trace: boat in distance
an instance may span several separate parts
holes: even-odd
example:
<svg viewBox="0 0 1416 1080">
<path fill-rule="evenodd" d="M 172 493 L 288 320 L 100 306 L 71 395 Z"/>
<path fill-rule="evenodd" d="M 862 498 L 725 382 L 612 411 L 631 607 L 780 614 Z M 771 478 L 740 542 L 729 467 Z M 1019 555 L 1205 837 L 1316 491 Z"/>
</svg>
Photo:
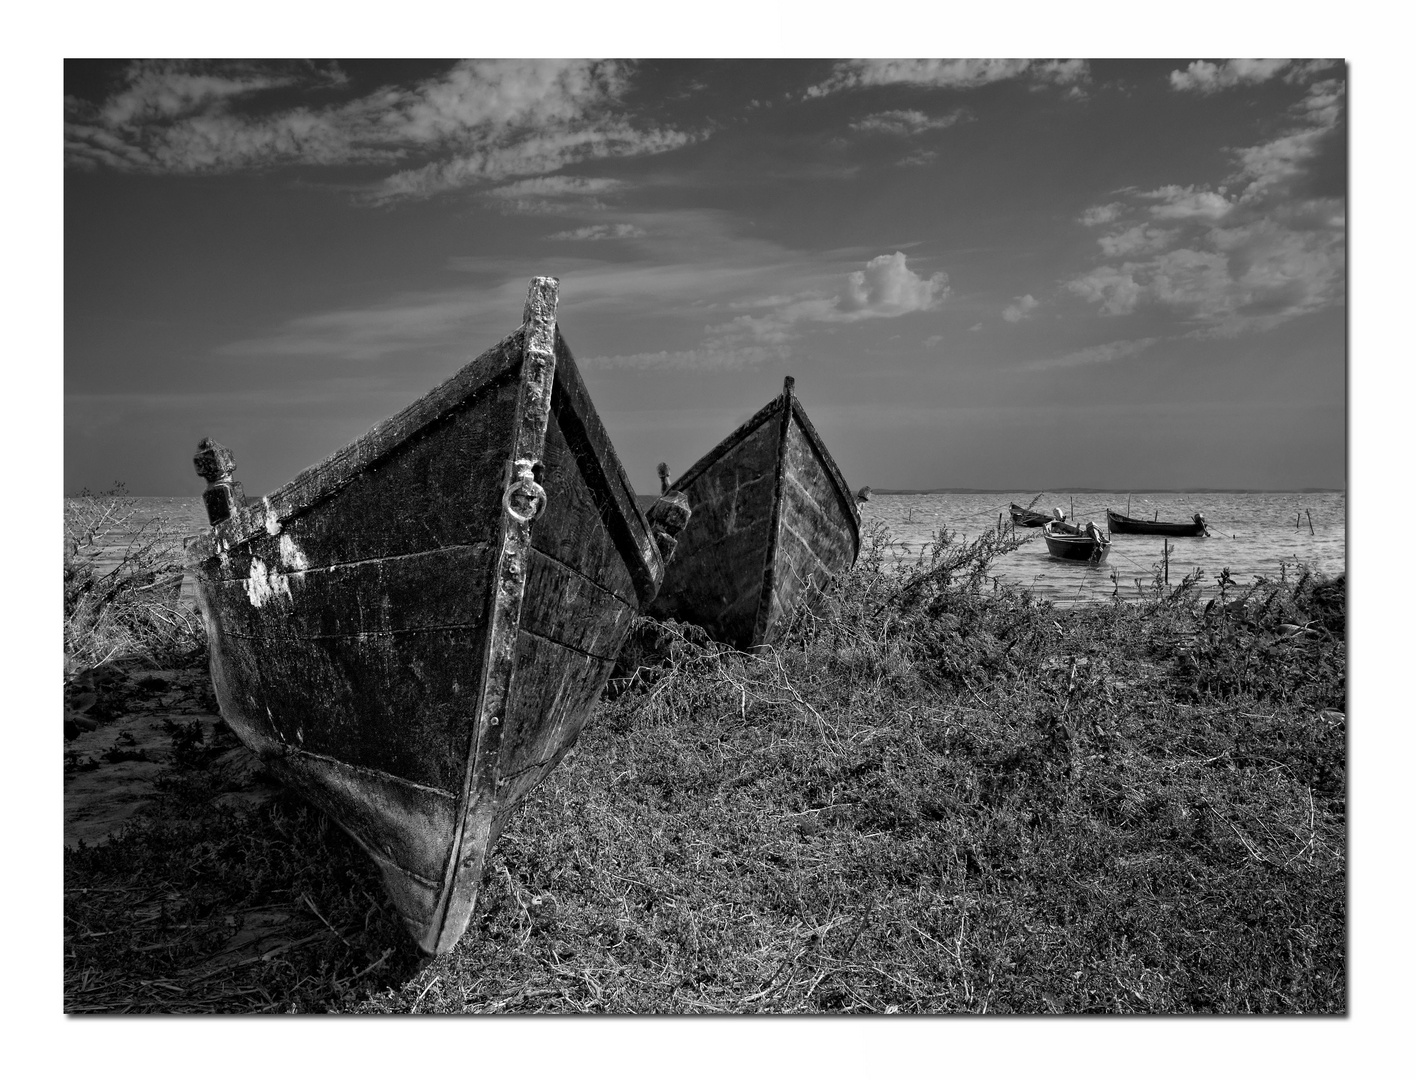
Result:
<svg viewBox="0 0 1416 1080">
<path fill-rule="evenodd" d="M 1058 516 L 1059 511 L 1052 514 L 1046 514 L 1030 510 L 1015 503 L 1010 503 L 1010 515 L 1013 525 L 1030 528 L 1044 526 L 1047 522 L 1057 520 L 1065 520 L 1065 516 Z"/>
<path fill-rule="evenodd" d="M 513 806 L 550 772 L 576 741 L 632 624 L 659 589 L 665 556 L 687 512 L 680 501 L 656 506 L 646 519 L 599 420 L 556 321 L 557 279 L 532 279 L 520 328 L 401 412 L 259 501 L 244 499 L 229 450 L 204 438 L 195 459 L 212 527 L 187 549 L 209 642 L 212 680 L 224 719 L 275 775 L 329 814 L 374 859 L 394 906 L 421 949 L 437 955 L 452 949 L 470 922 L 487 858 Z"/>
<path fill-rule="evenodd" d="M 1055 558 L 1070 561 L 1089 562 L 1095 565 L 1104 563 L 1109 552 L 1111 541 L 1092 521 L 1082 527 L 1052 519 L 1043 526 L 1043 536 L 1049 552 Z"/>
<path fill-rule="evenodd" d="M 1156 535 L 1178 537 L 1200 537 L 1209 535 L 1206 521 L 1202 514 L 1195 514 L 1191 522 L 1170 522 L 1148 521 L 1116 513 L 1108 509 L 1107 514 L 1108 531 L 1112 533 Z"/>
<path fill-rule="evenodd" d="M 697 624 L 714 639 L 744 650 L 776 642 L 799 610 L 812 604 L 829 580 L 852 567 L 860 549 L 860 516 L 855 496 L 794 393 L 794 378 L 786 377 L 782 392 L 669 485 L 666 465 L 659 468 L 665 491 L 685 494 L 693 514 L 678 538 L 678 547 L 649 613 L 654 617 Z"/>
</svg>

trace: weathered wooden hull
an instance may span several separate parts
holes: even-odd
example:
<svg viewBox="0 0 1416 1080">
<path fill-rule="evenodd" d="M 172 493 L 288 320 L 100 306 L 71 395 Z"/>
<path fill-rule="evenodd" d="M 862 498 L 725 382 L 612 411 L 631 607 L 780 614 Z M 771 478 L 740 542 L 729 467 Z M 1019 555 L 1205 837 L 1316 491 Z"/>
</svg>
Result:
<svg viewBox="0 0 1416 1080">
<path fill-rule="evenodd" d="M 860 520 L 855 498 L 793 392 L 793 381 L 788 379 L 781 395 L 759 411 L 687 471 L 668 490 L 685 493 L 693 510 L 650 614 L 700 625 L 712 638 L 745 649 L 774 642 L 798 610 L 811 604 L 831 578 L 853 566 L 860 547 Z"/>
<path fill-rule="evenodd" d="M 1043 529 L 1044 539 L 1049 552 L 1053 557 L 1069 561 L 1086 562 L 1099 565 L 1105 562 L 1110 548 L 1110 540 L 1103 536 L 1092 536 L 1084 534 L 1071 534 L 1058 530 L 1054 524 L 1048 524 Z"/>
<path fill-rule="evenodd" d="M 1199 537 L 1208 535 L 1205 525 L 1199 522 L 1183 522 L 1179 523 L 1152 521 L 1136 519 L 1107 510 L 1108 530 L 1113 533 L 1155 535 L 1177 537 Z"/>
<path fill-rule="evenodd" d="M 658 548 L 555 324 L 556 280 L 534 280 L 523 326 L 412 406 L 257 503 L 232 499 L 234 513 L 190 549 L 210 649 L 212 678 L 224 719 L 279 777 L 324 809 L 363 846 L 381 870 L 389 895 L 420 947 L 433 954 L 448 951 L 468 926 L 488 854 L 514 804 L 540 782 L 574 744 L 603 687 L 634 617 L 654 597 L 664 569 Z"/>
</svg>

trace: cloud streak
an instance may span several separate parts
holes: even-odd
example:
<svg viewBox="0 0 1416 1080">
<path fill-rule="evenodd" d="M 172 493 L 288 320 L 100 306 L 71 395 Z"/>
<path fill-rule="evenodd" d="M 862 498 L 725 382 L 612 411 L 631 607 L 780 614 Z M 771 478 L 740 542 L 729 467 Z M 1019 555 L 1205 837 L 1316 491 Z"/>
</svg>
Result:
<svg viewBox="0 0 1416 1080">
<path fill-rule="evenodd" d="M 371 204 L 426 198 L 443 192 L 553 172 L 582 161 L 662 153 L 686 145 L 694 136 L 671 128 L 631 123 L 621 103 L 632 76 L 629 65 L 611 61 L 539 60 L 461 61 L 440 75 L 409 86 L 385 86 L 360 97 L 331 104 L 287 104 L 294 95 L 322 102 L 348 82 L 336 66 L 147 61 L 130 64 L 123 88 L 99 104 L 66 98 L 65 157 L 67 166 L 161 173 L 219 173 L 288 165 L 406 165 L 375 183 L 365 195 Z"/>
</svg>

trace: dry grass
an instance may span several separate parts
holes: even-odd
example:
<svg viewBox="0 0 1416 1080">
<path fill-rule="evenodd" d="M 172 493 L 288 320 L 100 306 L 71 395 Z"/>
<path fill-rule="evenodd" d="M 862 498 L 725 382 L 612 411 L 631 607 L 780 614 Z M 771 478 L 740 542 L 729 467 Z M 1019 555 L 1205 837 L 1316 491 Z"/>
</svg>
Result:
<svg viewBox="0 0 1416 1080">
<path fill-rule="evenodd" d="M 644 628 L 649 644 L 616 696 L 603 702 L 576 749 L 510 822 L 492 859 L 472 929 L 451 955 L 420 959 L 394 923 L 366 861 L 339 832 L 291 797 L 241 816 L 218 807 L 199 759 L 172 773 L 170 812 L 66 861 L 66 1007 L 72 1010 L 646 1013 L 1341 1013 L 1345 1011 L 1345 616 L 1343 583 L 1306 577 L 1225 589 L 1222 603 L 1199 604 L 1192 584 L 1152 589 L 1142 601 L 1059 610 L 993 580 L 987 570 L 1004 537 L 959 545 L 945 535 L 925 562 L 899 576 L 883 571 L 881 533 L 856 567 L 778 649 L 739 655 L 669 623 Z M 276 946 L 240 954 L 240 933 L 256 933 L 272 911 L 286 916 Z"/>
<path fill-rule="evenodd" d="M 121 485 L 97 495 L 86 491 L 65 501 L 64 542 L 64 645 L 67 675 L 91 670 L 109 662 L 139 662 L 157 666 L 203 647 L 202 629 L 190 606 L 180 603 L 180 587 L 183 574 L 181 536 L 173 524 L 161 518 L 147 518 Z"/>
</svg>

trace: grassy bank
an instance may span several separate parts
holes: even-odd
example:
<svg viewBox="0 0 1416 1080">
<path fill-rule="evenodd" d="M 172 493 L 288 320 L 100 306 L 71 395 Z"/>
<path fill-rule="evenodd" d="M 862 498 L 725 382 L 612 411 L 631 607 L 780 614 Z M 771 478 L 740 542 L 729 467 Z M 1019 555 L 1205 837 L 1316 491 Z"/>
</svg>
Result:
<svg viewBox="0 0 1416 1080">
<path fill-rule="evenodd" d="M 286 793 L 244 810 L 222 797 L 233 740 L 221 731 L 203 741 L 178 724 L 161 809 L 108 842 L 66 856 L 66 1007 L 70 1010 L 651 1013 L 1342 1013 L 1345 1009 L 1345 584 L 1306 576 L 1222 587 L 1218 600 L 1201 599 L 1193 579 L 1125 603 L 1058 609 L 992 580 L 989 565 L 1012 542 L 989 534 L 967 545 L 943 536 L 922 565 L 886 573 L 879 532 L 855 568 L 779 648 L 749 657 L 721 649 L 680 627 L 645 623 L 634 655 L 570 756 L 512 819 L 493 857 L 473 927 L 452 955 L 427 961 L 403 937 L 367 859 L 320 814 Z"/>
</svg>

